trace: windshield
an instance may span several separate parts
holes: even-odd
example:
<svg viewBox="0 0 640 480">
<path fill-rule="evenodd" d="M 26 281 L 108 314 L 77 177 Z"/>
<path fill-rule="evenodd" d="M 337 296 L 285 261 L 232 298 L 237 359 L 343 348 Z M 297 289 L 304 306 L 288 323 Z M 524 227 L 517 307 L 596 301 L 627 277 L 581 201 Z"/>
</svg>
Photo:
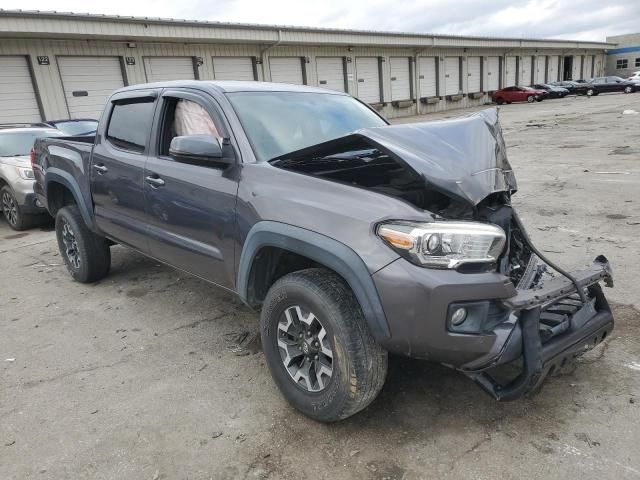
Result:
<svg viewBox="0 0 640 480">
<path fill-rule="evenodd" d="M 66 135 L 71 136 L 85 134 L 93 134 L 97 129 L 98 122 L 95 120 L 84 120 L 80 121 L 56 122 L 55 127 Z"/>
<path fill-rule="evenodd" d="M 227 94 L 252 145 L 255 154 L 259 161 L 265 161 L 284 154 L 346 135 L 360 128 L 383 126 L 387 123 L 363 104 L 349 96 L 319 93 L 281 92 L 238 92 Z"/>
<path fill-rule="evenodd" d="M 50 130 L 32 129 L 34 130 L 29 130 L 10 132 L 0 132 L 0 156 L 3 157 L 20 156 L 29 155 L 36 139 L 43 137 L 62 136 L 63 134 L 54 130 Z"/>
</svg>

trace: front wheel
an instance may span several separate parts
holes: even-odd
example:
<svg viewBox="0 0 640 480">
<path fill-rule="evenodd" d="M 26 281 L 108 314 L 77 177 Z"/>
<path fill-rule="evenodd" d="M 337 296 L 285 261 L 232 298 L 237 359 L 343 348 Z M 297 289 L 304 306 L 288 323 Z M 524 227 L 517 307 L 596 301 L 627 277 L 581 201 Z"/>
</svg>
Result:
<svg viewBox="0 0 640 480">
<path fill-rule="evenodd" d="M 624 90 L 624 93 L 628 94 L 633 92 L 633 88 L 630 86 L 626 86 Z"/>
<path fill-rule="evenodd" d="M 535 101 L 535 97 L 533 95 L 529 95 L 528 97 L 527 95 L 527 102 L 530 103 L 531 103 Z"/>
<path fill-rule="evenodd" d="M 595 92 L 595 90 L 590 88 L 586 91 L 586 95 L 589 97 L 594 96 Z"/>
<path fill-rule="evenodd" d="M 109 243 L 106 239 L 92 232 L 85 223 L 76 204 L 60 209 L 57 213 L 55 223 L 56 235 L 60 253 L 71 276 L 80 283 L 89 283 L 97 281 L 105 277 L 109 273 L 111 259 Z"/>
<path fill-rule="evenodd" d="M 387 371 L 387 352 L 376 343 L 370 333 L 358 302 L 348 286 L 339 276 L 325 269 L 315 268 L 291 273 L 278 280 L 267 293 L 261 312 L 261 335 L 264 354 L 273 378 L 285 398 L 297 409 L 312 419 L 323 422 L 332 422 L 344 419 L 362 410 L 376 398 L 384 383 Z"/>
<path fill-rule="evenodd" d="M 496 101 L 497 105 L 502 105 L 506 102 L 501 98 L 497 98 Z"/>
<path fill-rule="evenodd" d="M 33 216 L 24 213 L 15 196 L 12 189 L 6 184 L 0 191 L 0 202 L 2 211 L 9 226 L 14 230 L 21 231 L 31 227 L 33 223 Z"/>
</svg>

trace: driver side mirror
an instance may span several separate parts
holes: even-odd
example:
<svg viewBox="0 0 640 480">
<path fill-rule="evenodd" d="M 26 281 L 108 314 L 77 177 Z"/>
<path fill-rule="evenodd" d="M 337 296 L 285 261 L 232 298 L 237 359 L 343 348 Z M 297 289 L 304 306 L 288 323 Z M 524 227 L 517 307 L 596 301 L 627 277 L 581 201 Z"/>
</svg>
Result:
<svg viewBox="0 0 640 480">
<path fill-rule="evenodd" d="M 229 165 L 233 163 L 233 155 L 223 155 L 223 150 L 215 137 L 209 134 L 198 134 L 196 135 L 180 136 L 174 137 L 171 141 L 169 151 L 169 156 L 174 160 L 178 162 L 206 166 L 212 166 Z"/>
</svg>

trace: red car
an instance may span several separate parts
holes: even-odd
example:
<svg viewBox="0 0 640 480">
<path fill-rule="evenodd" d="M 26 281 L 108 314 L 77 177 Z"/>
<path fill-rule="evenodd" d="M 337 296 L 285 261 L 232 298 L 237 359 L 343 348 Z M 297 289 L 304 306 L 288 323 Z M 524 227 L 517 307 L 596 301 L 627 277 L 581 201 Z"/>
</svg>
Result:
<svg viewBox="0 0 640 480">
<path fill-rule="evenodd" d="M 494 102 L 500 105 L 507 103 L 509 104 L 513 102 L 525 102 L 542 101 L 547 96 L 547 92 L 545 90 L 535 89 L 529 87 L 511 86 L 495 91 L 492 96 Z"/>
</svg>

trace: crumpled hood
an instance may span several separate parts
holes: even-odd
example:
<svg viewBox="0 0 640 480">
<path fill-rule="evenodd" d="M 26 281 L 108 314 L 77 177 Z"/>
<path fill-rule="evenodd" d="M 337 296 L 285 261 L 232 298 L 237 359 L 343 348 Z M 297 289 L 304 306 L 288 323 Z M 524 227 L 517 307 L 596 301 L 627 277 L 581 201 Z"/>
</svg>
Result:
<svg viewBox="0 0 640 480">
<path fill-rule="evenodd" d="M 0 157 L 0 163 L 5 163 L 3 164 L 10 165 L 20 167 L 31 167 L 30 159 L 29 155 L 24 156 L 20 156 L 4 157 Z"/>
<path fill-rule="evenodd" d="M 490 108 L 460 118 L 437 121 L 360 129 L 353 134 L 365 137 L 377 143 L 398 157 L 424 178 L 425 182 L 443 193 L 447 193 L 476 205 L 493 192 L 509 191 L 514 193 L 517 189 L 516 180 L 506 154 L 506 149 L 496 108 Z"/>
</svg>

